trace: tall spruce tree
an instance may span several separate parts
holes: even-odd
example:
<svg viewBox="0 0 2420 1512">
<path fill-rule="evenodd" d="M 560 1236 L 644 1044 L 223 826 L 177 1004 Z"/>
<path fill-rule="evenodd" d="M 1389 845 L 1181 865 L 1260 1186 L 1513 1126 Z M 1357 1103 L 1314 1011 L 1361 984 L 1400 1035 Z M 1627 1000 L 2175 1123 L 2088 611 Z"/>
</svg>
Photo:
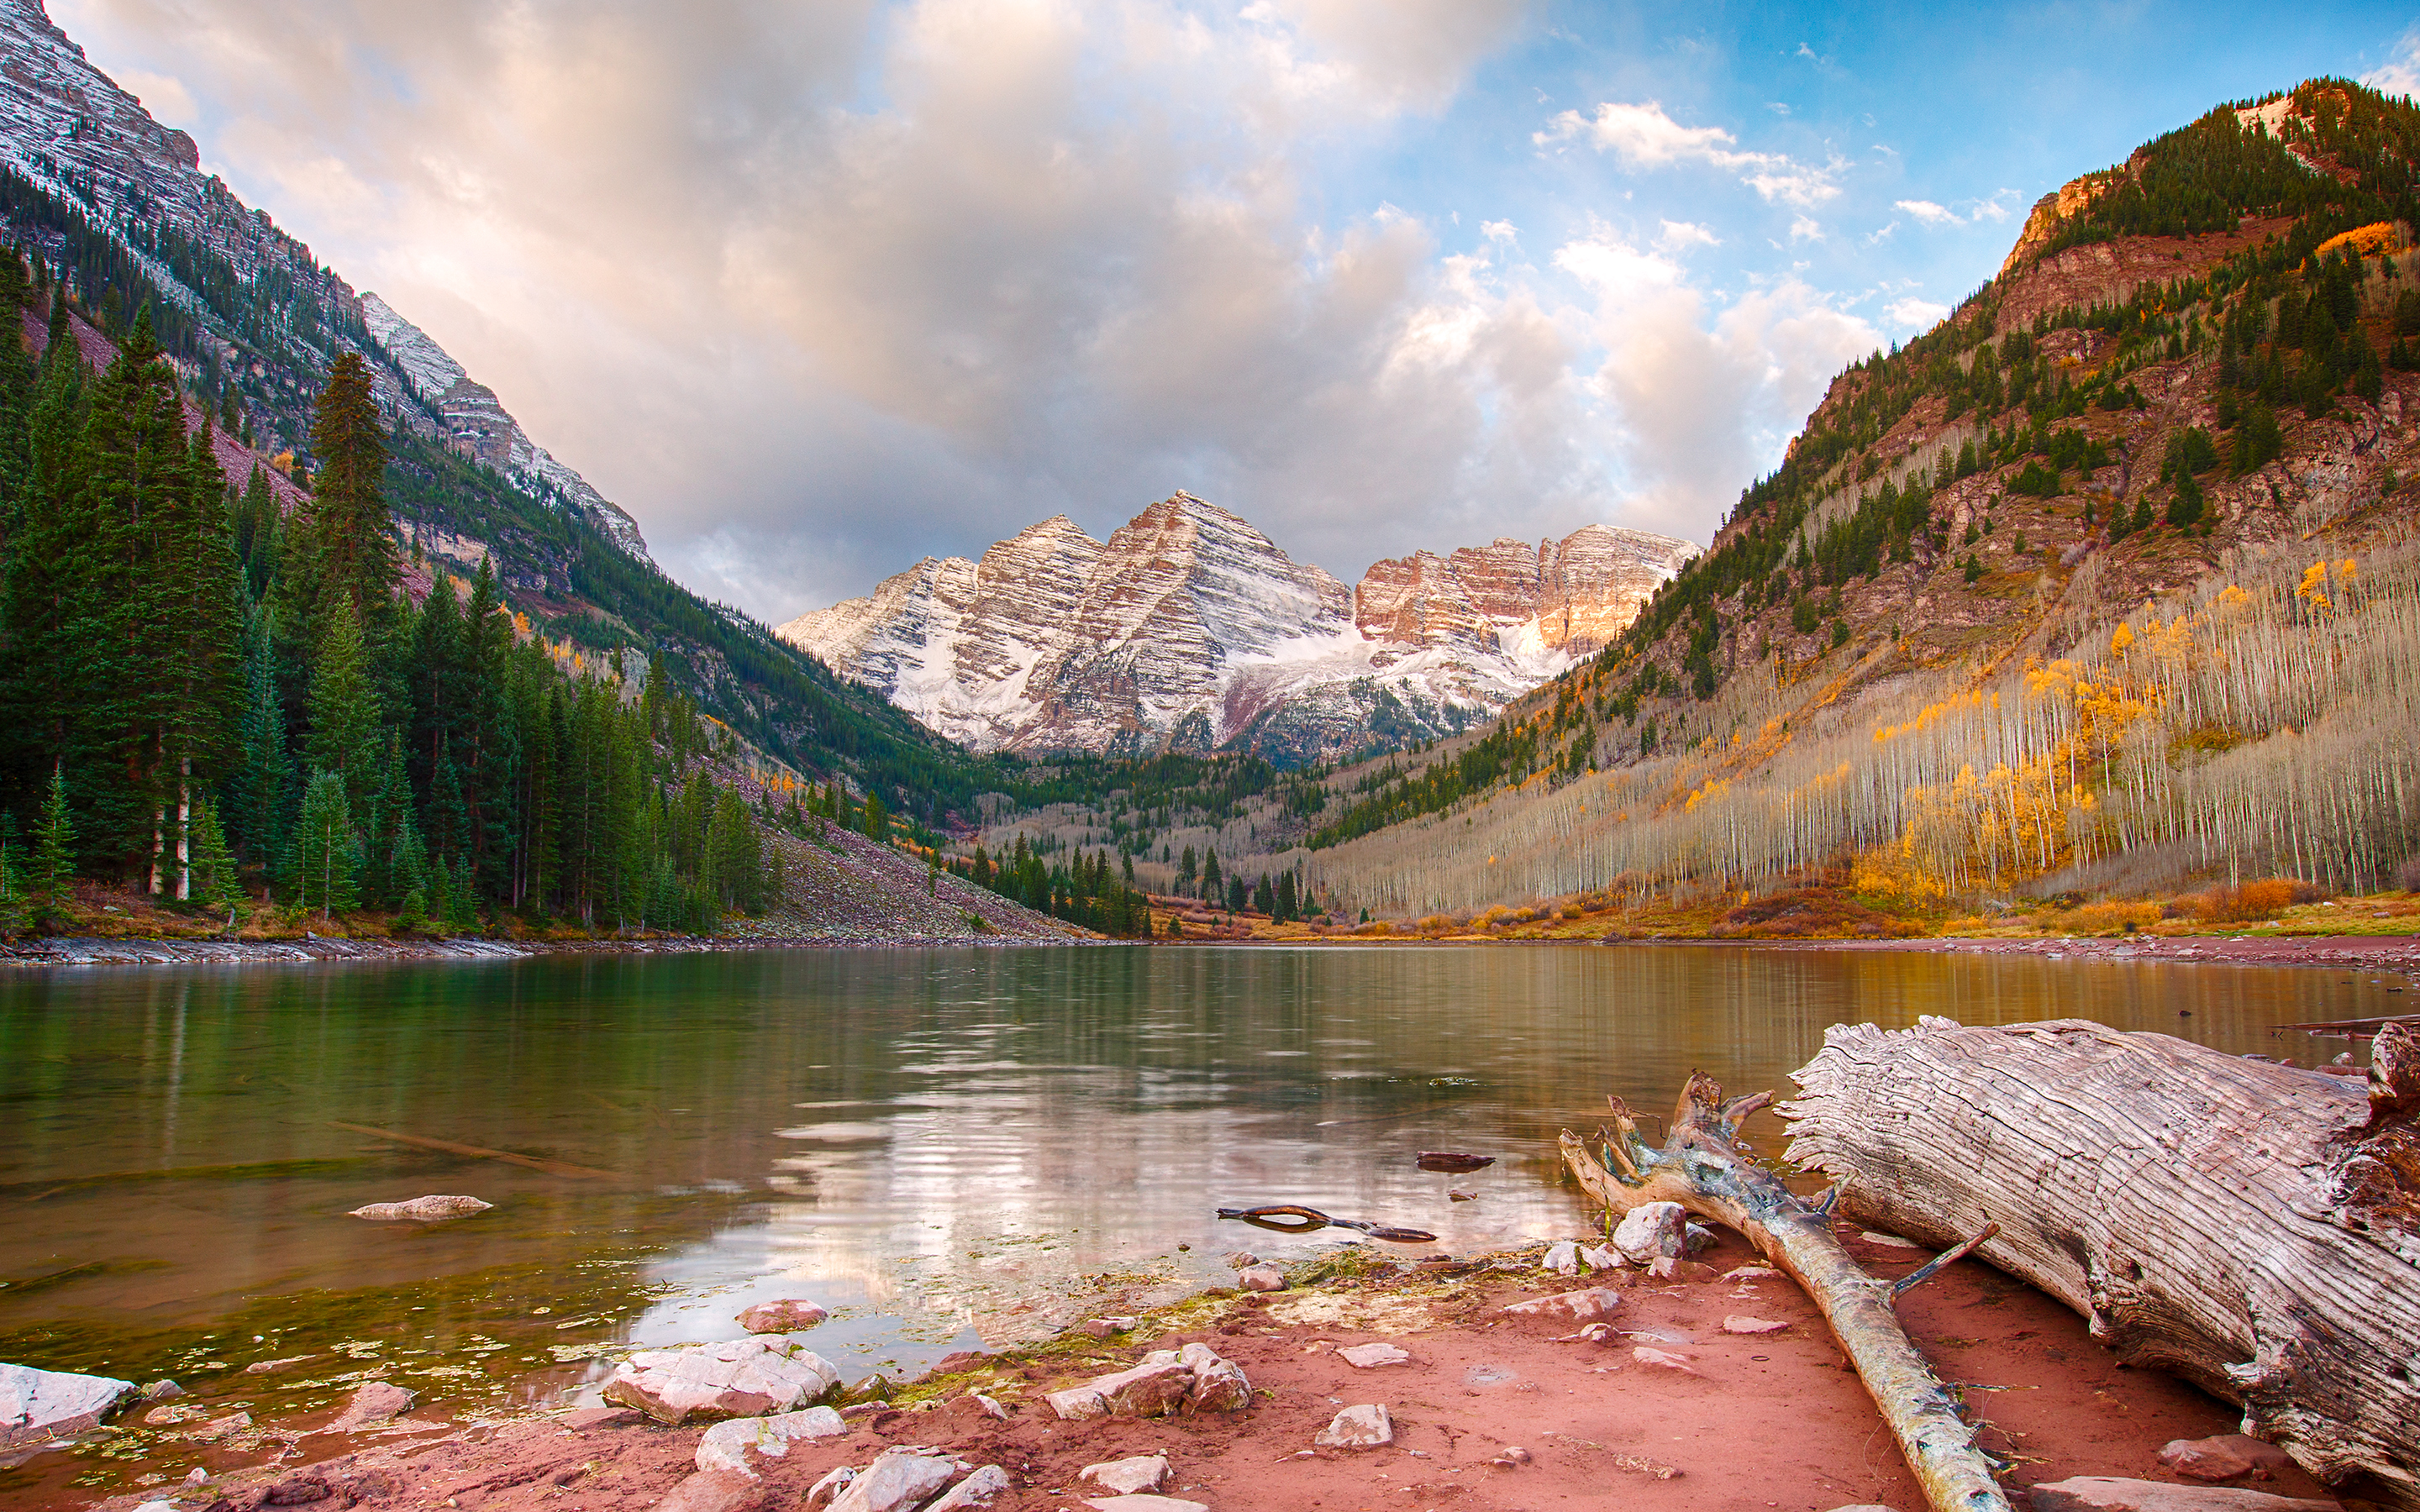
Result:
<svg viewBox="0 0 2420 1512">
<path fill-rule="evenodd" d="M 318 594 L 347 599 L 370 636 L 382 626 L 397 578 L 398 564 L 384 492 L 385 429 L 377 408 L 368 367 L 358 352 L 345 351 L 337 357 L 315 409 L 310 434 L 315 468 L 310 526 Z M 312 607 L 321 613 L 334 605 L 323 601 Z"/>
<path fill-rule="evenodd" d="M 355 812 L 365 812 L 371 796 L 384 778 L 381 760 L 385 747 L 378 705 L 370 684 L 367 657 L 359 619 L 351 602 L 339 598 L 331 604 L 310 679 L 310 727 L 302 745 L 305 761 L 313 770 L 335 773 L 344 783 L 348 801 Z"/>
</svg>

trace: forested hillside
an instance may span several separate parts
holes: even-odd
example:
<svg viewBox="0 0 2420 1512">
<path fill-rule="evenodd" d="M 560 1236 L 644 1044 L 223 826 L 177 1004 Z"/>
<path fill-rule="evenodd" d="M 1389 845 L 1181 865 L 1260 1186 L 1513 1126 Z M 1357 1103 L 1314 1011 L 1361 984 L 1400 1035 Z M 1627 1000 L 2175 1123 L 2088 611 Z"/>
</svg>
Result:
<svg viewBox="0 0 2420 1512">
<path fill-rule="evenodd" d="M 2198 877 L 2288 874 L 2344 888 L 2388 885 L 2420 847 L 2420 565 L 2412 476 L 2420 466 L 2420 259 L 2412 255 L 2420 115 L 2409 101 L 2326 79 L 2280 96 L 2223 108 L 2042 200 L 2002 271 L 1928 334 L 1842 373 L 1775 472 L 1747 488 L 1710 548 L 1665 586 L 1621 641 L 1437 760 L 1358 773 L 1297 859 L 1339 896 L 1397 915 L 1561 896 L 1774 887 L 1821 872 L 1903 897 L 2169 887 Z"/>
</svg>

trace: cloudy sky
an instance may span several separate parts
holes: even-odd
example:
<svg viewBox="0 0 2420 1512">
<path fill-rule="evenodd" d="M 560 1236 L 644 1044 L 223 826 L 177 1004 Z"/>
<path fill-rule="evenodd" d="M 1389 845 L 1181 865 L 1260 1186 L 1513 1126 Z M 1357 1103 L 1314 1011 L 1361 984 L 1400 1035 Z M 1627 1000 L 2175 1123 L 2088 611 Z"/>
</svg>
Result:
<svg viewBox="0 0 2420 1512">
<path fill-rule="evenodd" d="M 162 119 L 194 132 L 208 169 L 432 333 L 555 452 L 636 516 L 669 571 L 772 621 L 860 592 L 923 554 L 965 553 L 1061 510 L 1098 535 L 1179 487 L 1239 510 L 1295 555 L 1353 579 L 1374 557 L 1611 522 L 1704 539 L 1745 482 L 1766 470 L 1842 362 L 1922 330 L 1994 271 L 2034 199 L 2218 102 L 2331 73 L 2420 87 L 2420 29 L 2391 5 L 1633 6 L 1487 0 L 50 0 L 54 17 Z"/>
</svg>

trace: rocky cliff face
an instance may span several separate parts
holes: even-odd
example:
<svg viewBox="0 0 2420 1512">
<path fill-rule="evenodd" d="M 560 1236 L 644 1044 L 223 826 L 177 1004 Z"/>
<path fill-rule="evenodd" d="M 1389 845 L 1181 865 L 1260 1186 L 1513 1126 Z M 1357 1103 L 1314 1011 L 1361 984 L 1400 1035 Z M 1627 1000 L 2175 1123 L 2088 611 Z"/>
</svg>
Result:
<svg viewBox="0 0 2420 1512">
<path fill-rule="evenodd" d="M 1120 754 L 1239 746 L 1282 761 L 1303 761 L 1460 730 L 1595 649 L 1637 614 L 1637 605 L 1696 548 L 1683 541 L 1596 526 L 1534 548 L 1508 538 L 1443 557 L 1428 552 L 1375 564 L 1357 589 L 1292 559 L 1240 517 L 1182 492 L 1148 508 L 1100 544 L 1059 516 L 992 547 L 979 562 L 928 558 L 862 597 L 799 617 L 776 632 L 944 733 L 984 749 L 1072 749 Z"/>
<path fill-rule="evenodd" d="M 194 139 L 151 118 L 141 103 L 92 65 L 36 0 L 0 0 L 0 171 L 69 205 L 128 255 L 193 325 L 200 363 L 240 389 L 270 451 L 302 440 L 318 378 L 340 350 L 358 350 L 371 361 L 382 409 L 393 418 L 498 470 L 528 496 L 585 516 L 623 549 L 643 558 L 646 549 L 634 522 L 570 469 L 534 444 L 498 401 L 429 339 L 374 296 L 361 296 L 262 211 L 246 208 L 219 177 L 203 174 Z M 20 223 L 11 238 L 55 261 L 63 249 L 58 230 Z"/>
<path fill-rule="evenodd" d="M 394 363 L 411 393 L 428 410 L 442 439 L 455 450 L 511 478 L 530 494 L 548 497 L 588 517 L 611 540 L 634 556 L 645 557 L 645 542 L 636 523 L 625 511 L 603 497 L 577 472 L 531 440 L 490 389 L 478 383 L 432 339 L 373 293 L 364 293 L 359 303 L 365 329 Z"/>
</svg>

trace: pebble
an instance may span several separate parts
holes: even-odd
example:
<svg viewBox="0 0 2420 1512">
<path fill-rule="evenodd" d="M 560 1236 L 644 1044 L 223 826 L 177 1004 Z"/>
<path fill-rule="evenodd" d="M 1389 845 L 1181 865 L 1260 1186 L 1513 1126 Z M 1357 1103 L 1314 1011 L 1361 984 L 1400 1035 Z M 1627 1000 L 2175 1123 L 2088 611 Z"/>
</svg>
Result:
<svg viewBox="0 0 2420 1512">
<path fill-rule="evenodd" d="M 1390 1413 L 1382 1404 L 1361 1404 L 1347 1407 L 1334 1416 L 1329 1425 L 1315 1437 L 1313 1444 L 1324 1447 L 1357 1450 L 1383 1447 L 1392 1443 L 1394 1438 Z"/>
<path fill-rule="evenodd" d="M 1282 1271 L 1275 1265 L 1262 1262 L 1241 1268 L 1238 1273 L 1238 1283 L 1247 1289 L 1259 1292 L 1271 1292 L 1285 1289 L 1287 1283 Z"/>
<path fill-rule="evenodd" d="M 1088 1319 L 1078 1325 L 1078 1331 L 1091 1337 L 1105 1340 L 1131 1330 L 1139 1325 L 1139 1319 L 1131 1316 L 1111 1316 Z"/>
<path fill-rule="evenodd" d="M 1374 1342 L 1338 1350 L 1338 1356 L 1356 1368 L 1366 1369 L 1410 1364 L 1410 1354 L 1397 1346 L 1383 1342 Z"/>
<path fill-rule="evenodd" d="M 1640 1364 L 1657 1366 L 1693 1375 L 1699 1374 L 1692 1365 L 1691 1357 L 1684 1354 L 1638 1345 L 1633 1349 L 1633 1358 Z"/>
<path fill-rule="evenodd" d="M 1464 1189 L 1450 1189 L 1448 1194 L 1450 1200 L 1455 1202 L 1460 1202 L 1476 1200 L 1479 1195 L 1476 1191 Z"/>
</svg>

